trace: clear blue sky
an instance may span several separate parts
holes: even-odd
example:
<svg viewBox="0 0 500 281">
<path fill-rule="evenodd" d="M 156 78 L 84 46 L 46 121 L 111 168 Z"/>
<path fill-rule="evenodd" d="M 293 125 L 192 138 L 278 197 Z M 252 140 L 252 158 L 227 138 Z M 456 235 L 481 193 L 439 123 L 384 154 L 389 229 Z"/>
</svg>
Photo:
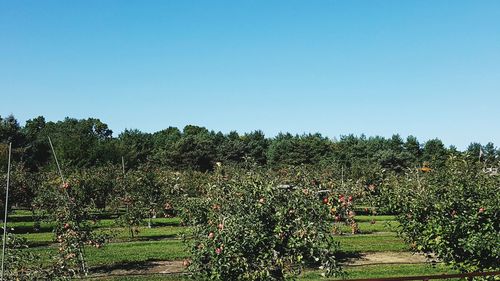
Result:
<svg viewBox="0 0 500 281">
<path fill-rule="evenodd" d="M 79 118 L 96 117 L 109 124 L 116 134 L 128 127 L 153 132 L 170 126 L 199 125 L 216 130 L 245 132 L 260 128 L 270 137 L 283 130 L 294 133 L 319 132 L 332 138 L 348 133 L 389 136 L 398 132 L 404 137 L 412 133 L 422 141 L 439 136 L 447 145 L 456 144 L 461 150 L 472 141 L 500 143 L 500 1 L 417 0 L 315 1 L 272 0 L 210 1 L 169 0 L 149 1 L 98 0 L 42 1 L 0 0 L 0 115 L 14 114 L 23 124 L 28 119 L 42 115 L 48 120 L 60 120 L 67 116 Z"/>
</svg>

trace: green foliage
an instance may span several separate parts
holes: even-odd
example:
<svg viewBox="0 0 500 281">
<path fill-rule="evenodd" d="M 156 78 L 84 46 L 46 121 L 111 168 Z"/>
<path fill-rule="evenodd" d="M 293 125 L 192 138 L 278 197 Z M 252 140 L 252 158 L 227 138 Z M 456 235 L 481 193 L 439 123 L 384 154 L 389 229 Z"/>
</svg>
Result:
<svg viewBox="0 0 500 281">
<path fill-rule="evenodd" d="M 109 235 L 105 233 L 98 233 L 94 232 L 92 225 L 97 223 L 97 217 L 93 215 L 95 212 L 95 204 L 89 202 L 88 193 L 79 176 L 72 176 L 65 182 L 61 184 L 56 178 L 47 177 L 45 183 L 44 191 L 38 194 L 36 201 L 37 211 L 43 214 L 42 216 L 47 220 L 55 222 L 54 234 L 58 243 L 58 255 L 54 262 L 54 266 L 57 271 L 58 276 L 65 276 L 71 278 L 84 275 L 88 273 L 84 248 L 89 245 L 99 248 L 103 246 L 104 242 L 108 239 Z"/>
<path fill-rule="evenodd" d="M 124 156 L 127 167 L 131 168 L 135 168 L 141 164 L 145 164 L 151 154 L 153 147 L 153 138 L 151 134 L 144 133 L 137 130 L 126 130 L 117 137 L 120 143 L 122 154 Z"/>
<path fill-rule="evenodd" d="M 377 180 L 373 171 L 382 169 L 400 172 L 407 168 L 419 167 L 424 162 L 428 162 L 432 168 L 441 167 L 449 155 L 460 154 L 454 147 L 446 148 L 440 140 L 432 139 L 421 145 L 413 135 L 404 140 L 398 135 L 394 135 L 390 138 L 358 136 L 353 135 L 341 136 L 339 140 L 333 140 L 318 134 L 293 135 L 289 133 L 281 133 L 273 138 L 266 138 L 262 131 L 239 134 L 233 131 L 228 134 L 211 131 L 203 127 L 187 125 L 182 130 L 172 127 L 153 133 L 145 133 L 136 129 L 126 130 L 115 139 L 106 124 L 95 118 L 81 119 L 67 118 L 62 121 L 46 122 L 43 116 L 28 120 L 23 128 L 13 116 L 0 119 L 0 164 L 6 164 L 5 145 L 12 140 L 14 147 L 14 160 L 22 162 L 28 171 L 44 170 L 53 163 L 47 137 L 51 137 L 62 164 L 67 167 L 90 167 L 101 166 L 109 163 L 120 164 L 123 156 L 128 168 L 134 169 L 141 165 L 149 165 L 176 170 L 187 170 L 210 171 L 216 162 L 245 166 L 249 163 L 275 168 L 291 165 L 316 165 L 320 163 L 334 163 L 344 168 L 345 175 L 352 178 L 365 178 L 369 181 Z M 484 152 L 483 161 L 490 167 L 498 166 L 498 149 L 490 143 L 484 146 L 473 144 L 468 152 L 478 156 L 480 146 Z"/>
<path fill-rule="evenodd" d="M 4 265 L 5 265 L 4 280 L 16 280 L 20 281 L 41 280 L 69 280 L 62 276 L 58 276 L 58 271 L 51 268 L 47 268 L 43 267 L 40 261 L 40 257 L 32 252 L 28 251 L 27 240 L 25 239 L 9 233 L 6 238 L 6 249 Z"/>
<path fill-rule="evenodd" d="M 442 168 L 426 173 L 417 170 L 410 171 L 406 177 L 392 177 L 386 180 L 383 188 L 387 191 L 386 196 L 392 199 L 393 207 L 397 212 L 402 234 L 413 245 L 416 250 L 434 254 L 439 259 L 463 271 L 476 271 L 500 268 L 500 216 L 499 177 L 485 174 L 478 163 L 455 157 L 449 159 Z"/>
<path fill-rule="evenodd" d="M 184 206 L 183 216 L 193 227 L 193 237 L 191 247 L 192 256 L 189 268 L 193 276 L 201 280 L 289 280 L 297 276 L 307 264 L 313 264 L 324 269 L 327 275 L 339 274 L 339 266 L 335 257 L 339 245 L 331 237 L 333 222 L 329 215 L 330 208 L 324 205 L 316 193 L 317 187 L 294 188 L 289 186 L 280 186 L 280 182 L 263 174 L 255 172 L 233 174 L 230 170 L 222 174 L 222 168 L 218 168 L 215 181 L 207 187 L 203 197 L 188 199 Z"/>
<path fill-rule="evenodd" d="M 322 158 L 327 158 L 332 152 L 332 148 L 328 139 L 323 137 L 319 134 L 312 134 L 293 137 L 290 133 L 284 134 L 280 133 L 270 144 L 268 152 L 268 160 L 270 164 L 275 166 L 286 165 L 295 165 L 319 163 Z"/>
</svg>

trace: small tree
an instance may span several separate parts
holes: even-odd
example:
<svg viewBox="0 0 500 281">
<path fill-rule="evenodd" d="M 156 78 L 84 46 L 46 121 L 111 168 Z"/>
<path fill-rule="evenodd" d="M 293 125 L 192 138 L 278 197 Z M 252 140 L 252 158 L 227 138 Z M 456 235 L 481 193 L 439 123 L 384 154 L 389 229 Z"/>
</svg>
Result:
<svg viewBox="0 0 500 281">
<path fill-rule="evenodd" d="M 49 267 L 45 267 L 41 264 L 39 256 L 28 250 L 27 240 L 25 239 L 9 233 L 6 238 L 6 243 L 4 280 L 16 280 L 20 281 L 43 280 L 53 280 L 57 281 L 68 280 L 65 276 L 58 276 L 57 271 Z"/>
<path fill-rule="evenodd" d="M 93 246 L 97 248 L 101 248 L 109 236 L 109 234 L 103 233 L 96 233 L 91 224 L 97 222 L 97 217 L 92 214 L 96 211 L 95 205 L 86 201 L 86 193 L 79 179 L 71 176 L 68 181 L 61 184 L 58 180 L 48 177 L 49 181 L 45 183 L 44 192 L 40 193 L 36 200 L 36 205 L 39 209 L 38 210 L 42 215 L 46 215 L 46 219 L 55 222 L 54 234 L 59 245 L 58 250 L 58 256 L 56 260 L 56 269 L 61 276 L 74 277 L 87 275 L 88 270 L 85 253 L 85 246 Z"/>
<path fill-rule="evenodd" d="M 492 269 L 500 269 L 500 207 L 499 186 L 500 178 L 483 173 L 479 164 L 475 161 L 469 162 L 459 158 L 450 158 L 443 167 L 424 173 L 418 170 L 410 171 L 405 178 L 399 178 L 393 177 L 384 182 L 384 188 L 390 190 L 391 198 L 398 213 L 397 218 L 401 225 L 401 232 L 407 241 L 412 244 L 415 250 L 428 253 L 432 253 L 441 260 L 462 271 L 471 272 Z"/>
<path fill-rule="evenodd" d="M 332 240 L 330 235 L 333 224 L 328 208 L 318 198 L 315 188 L 292 188 L 288 186 L 279 186 L 279 182 L 274 181 L 259 173 L 222 174 L 217 171 L 217 179 L 207 187 L 204 196 L 187 200 L 183 211 L 184 219 L 192 225 L 194 239 L 190 240 L 192 259 L 189 268 L 193 277 L 202 280 L 290 280 L 299 274 L 306 264 L 315 265 L 325 270 L 327 275 L 332 275 L 340 272 L 334 253 L 338 250 L 338 244 Z"/>
</svg>

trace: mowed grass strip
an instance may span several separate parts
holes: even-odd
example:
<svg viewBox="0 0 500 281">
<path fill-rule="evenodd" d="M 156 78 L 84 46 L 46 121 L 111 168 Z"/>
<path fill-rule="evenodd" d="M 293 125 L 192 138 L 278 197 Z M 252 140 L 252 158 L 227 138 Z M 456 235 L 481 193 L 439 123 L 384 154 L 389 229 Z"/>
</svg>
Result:
<svg viewBox="0 0 500 281">
<path fill-rule="evenodd" d="M 374 221 L 374 223 L 370 222 L 359 222 L 358 224 L 359 230 L 361 234 L 368 234 L 380 232 L 396 232 L 398 225 L 399 227 L 399 223 L 394 221 Z M 351 233 L 351 226 L 343 224 L 339 224 L 340 228 L 342 232 L 347 234 Z"/>
<path fill-rule="evenodd" d="M 187 227 L 175 226 L 155 226 L 155 223 L 152 228 L 142 227 L 139 228 L 139 233 L 132 238 L 130 236 L 128 228 L 120 227 L 100 227 L 99 230 L 113 234 L 113 236 L 110 242 L 140 241 L 149 240 L 174 239 L 180 238 L 182 234 L 189 235 L 191 230 Z M 384 221 L 373 224 L 369 222 L 362 222 L 358 224 L 360 230 L 360 234 L 370 234 L 385 233 L 394 231 L 398 225 L 396 222 Z M 54 243 L 54 234 L 51 232 L 36 232 L 32 233 L 23 233 L 18 235 L 27 239 L 31 245 L 35 246 L 46 245 Z M 339 224 L 341 231 L 346 234 L 351 234 L 351 227 L 343 224 Z"/>
<path fill-rule="evenodd" d="M 100 228 L 96 233 L 103 232 L 112 234 L 112 238 L 109 242 L 111 243 L 133 241 L 144 241 L 151 240 L 153 241 L 169 239 L 177 239 L 181 238 L 183 234 L 187 235 L 191 234 L 189 228 L 185 227 L 169 226 L 163 227 L 152 227 L 154 228 L 141 227 L 138 234 L 135 234 L 133 238 L 130 236 L 128 228 L 117 227 L 113 228 Z M 41 246 L 55 243 L 54 239 L 55 237 L 52 232 L 42 232 L 40 233 L 35 233 L 17 234 L 21 237 L 26 238 L 31 246 Z"/>
<path fill-rule="evenodd" d="M 98 249 L 91 247 L 86 247 L 86 254 L 89 265 L 94 266 L 115 265 L 123 263 L 152 261 L 157 260 L 179 260 L 189 256 L 188 251 L 182 240 L 169 239 L 171 240 L 147 241 L 137 241 L 113 243 L 107 244 L 103 249 Z M 343 236 L 335 236 L 333 239 L 340 242 L 342 251 L 346 253 L 371 252 L 396 251 L 404 251 L 408 250 L 408 246 L 398 237 L 390 233 L 382 235 L 365 235 Z M 37 247 L 28 249 L 40 255 L 45 264 L 50 264 L 50 257 L 57 254 L 57 248 L 55 244 L 54 246 Z"/>
<path fill-rule="evenodd" d="M 405 251 L 409 251 L 409 246 L 400 238 L 394 233 L 383 233 L 381 234 L 360 234 L 356 235 L 334 236 L 334 240 L 340 242 L 340 247 L 342 251 L 347 252 L 378 252 L 393 251 L 398 252 Z"/>
<path fill-rule="evenodd" d="M 141 263 L 158 260 L 178 260 L 188 257 L 188 250 L 180 238 L 182 234 L 190 235 L 190 228 L 180 226 L 180 218 L 158 218 L 153 220 L 153 228 L 141 227 L 139 232 L 134 238 L 130 237 L 128 228 L 118 226 L 113 218 L 99 221 L 94 227 L 99 231 L 114 233 L 112 240 L 102 250 L 91 247 L 86 247 L 86 254 L 89 266 L 94 267 L 119 266 L 134 263 Z M 335 240 L 341 243 L 342 252 L 346 253 L 392 251 L 408 251 L 408 246 L 393 232 L 397 226 L 396 222 L 390 220 L 394 216 L 358 216 L 359 227 L 362 234 L 350 235 L 350 226 L 339 224 L 343 232 L 349 235 L 332 236 Z M 24 233 L 19 236 L 26 237 L 32 246 L 29 250 L 40 255 L 45 265 L 49 264 L 51 256 L 57 255 L 57 244 L 54 244 L 54 234 L 50 232 L 40 232 L 38 233 Z M 33 222 L 24 221 L 12 222 L 13 225 L 33 228 Z M 54 226 L 49 223 L 45 223 L 41 226 L 49 229 Z M 164 275 L 158 278 L 165 278 Z"/>
<path fill-rule="evenodd" d="M 35 233 L 52 232 L 53 228 L 55 227 L 55 223 L 51 222 L 46 222 L 44 221 L 40 223 L 39 231 L 35 231 L 35 221 L 16 221 L 14 222 L 8 222 L 7 227 L 13 229 L 11 232 L 19 234 L 26 233 Z M 181 221 L 180 218 L 158 218 L 152 219 L 152 226 L 158 226 L 156 227 L 167 226 L 179 226 Z M 93 226 L 95 228 L 104 228 L 121 227 L 114 219 L 105 219 L 97 221 Z M 146 225 L 146 221 L 144 221 L 143 225 Z"/>
<path fill-rule="evenodd" d="M 394 221 L 396 220 L 395 216 L 391 215 L 359 215 L 354 217 L 357 222 L 369 222 L 373 220 L 376 221 Z"/>
<path fill-rule="evenodd" d="M 410 276 L 433 275 L 458 273 L 457 272 L 444 265 L 438 265 L 434 267 L 427 264 L 412 264 L 410 265 L 375 265 L 344 268 L 346 274 L 345 279 L 341 278 L 327 278 L 321 276 L 322 271 L 310 270 L 305 271 L 298 279 L 300 281 L 313 281 L 336 280 L 343 280 L 367 278 L 384 278 Z M 112 277 L 92 278 L 92 280 L 107 281 L 143 281 L 147 280 L 156 281 L 186 281 L 191 279 L 184 275 L 145 275 L 143 276 L 120 276 Z M 460 280 L 458 279 L 446 279 L 449 280 Z"/>
<path fill-rule="evenodd" d="M 118 243 L 112 243 L 107 245 L 103 248 L 99 249 L 92 247 L 86 247 L 85 251 L 88 265 L 92 267 L 99 266 L 110 266 L 124 263 L 152 261 L 159 260 L 179 260 L 188 257 L 188 252 L 185 246 L 181 240 L 164 240 L 160 241 L 145 241 Z M 49 264 L 51 257 L 57 255 L 58 248 L 52 246 L 48 247 L 40 247 L 28 249 L 34 253 L 40 255 L 43 264 Z"/>
<path fill-rule="evenodd" d="M 351 267 L 345 267 L 346 279 L 357 279 L 380 278 L 414 276 L 448 274 L 457 273 L 449 267 L 444 265 L 439 265 L 433 266 L 430 264 L 397 264 L 393 265 L 371 265 Z M 326 278 L 321 276 L 321 271 L 307 271 L 298 279 L 302 281 L 325 280 L 343 280 L 343 278 Z M 446 280 L 452 280 L 451 278 Z"/>
</svg>

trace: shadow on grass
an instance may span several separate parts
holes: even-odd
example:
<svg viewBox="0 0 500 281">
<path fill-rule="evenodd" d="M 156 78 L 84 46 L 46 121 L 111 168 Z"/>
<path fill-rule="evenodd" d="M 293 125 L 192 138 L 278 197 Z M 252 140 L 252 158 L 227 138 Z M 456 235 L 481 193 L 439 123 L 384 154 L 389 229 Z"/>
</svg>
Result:
<svg viewBox="0 0 500 281">
<path fill-rule="evenodd" d="M 363 257 L 363 254 L 359 252 L 349 251 L 351 252 L 342 251 L 341 252 L 337 252 L 336 255 L 337 261 L 341 263 L 345 263 L 351 260 L 355 259 L 359 259 Z"/>
<path fill-rule="evenodd" d="M 180 226 L 180 223 L 178 222 L 154 222 L 151 224 L 153 228 L 155 227 L 159 227 L 176 226 Z"/>
<path fill-rule="evenodd" d="M 110 271 L 119 270 L 134 270 L 141 271 L 146 270 L 152 267 L 153 260 L 149 260 L 147 261 L 143 261 L 123 262 L 110 265 L 105 265 L 93 267 L 90 271 L 95 274 L 105 273 L 109 273 Z"/>
<path fill-rule="evenodd" d="M 54 231 L 52 226 L 44 226 L 37 228 L 32 227 L 34 226 L 16 226 L 7 230 L 11 233 L 18 234 L 38 233 L 46 233 Z"/>
<path fill-rule="evenodd" d="M 28 243 L 29 248 L 44 247 L 52 245 L 54 245 L 57 243 L 54 241 L 29 241 L 29 239 L 27 245 Z"/>
<path fill-rule="evenodd" d="M 363 257 L 363 254 L 359 252 L 349 251 L 350 252 L 344 251 L 340 251 L 335 253 L 335 258 L 338 263 L 344 264 L 355 259 L 359 259 Z M 317 267 L 321 265 L 319 263 L 312 260 L 308 260 L 305 264 L 307 268 L 319 268 Z"/>
<path fill-rule="evenodd" d="M 137 236 L 133 238 L 129 237 L 125 238 L 118 238 L 112 239 L 112 242 L 132 242 L 151 241 L 171 240 L 180 238 L 181 236 L 177 234 L 164 234 L 166 235 L 161 235 L 137 237 Z"/>
</svg>

